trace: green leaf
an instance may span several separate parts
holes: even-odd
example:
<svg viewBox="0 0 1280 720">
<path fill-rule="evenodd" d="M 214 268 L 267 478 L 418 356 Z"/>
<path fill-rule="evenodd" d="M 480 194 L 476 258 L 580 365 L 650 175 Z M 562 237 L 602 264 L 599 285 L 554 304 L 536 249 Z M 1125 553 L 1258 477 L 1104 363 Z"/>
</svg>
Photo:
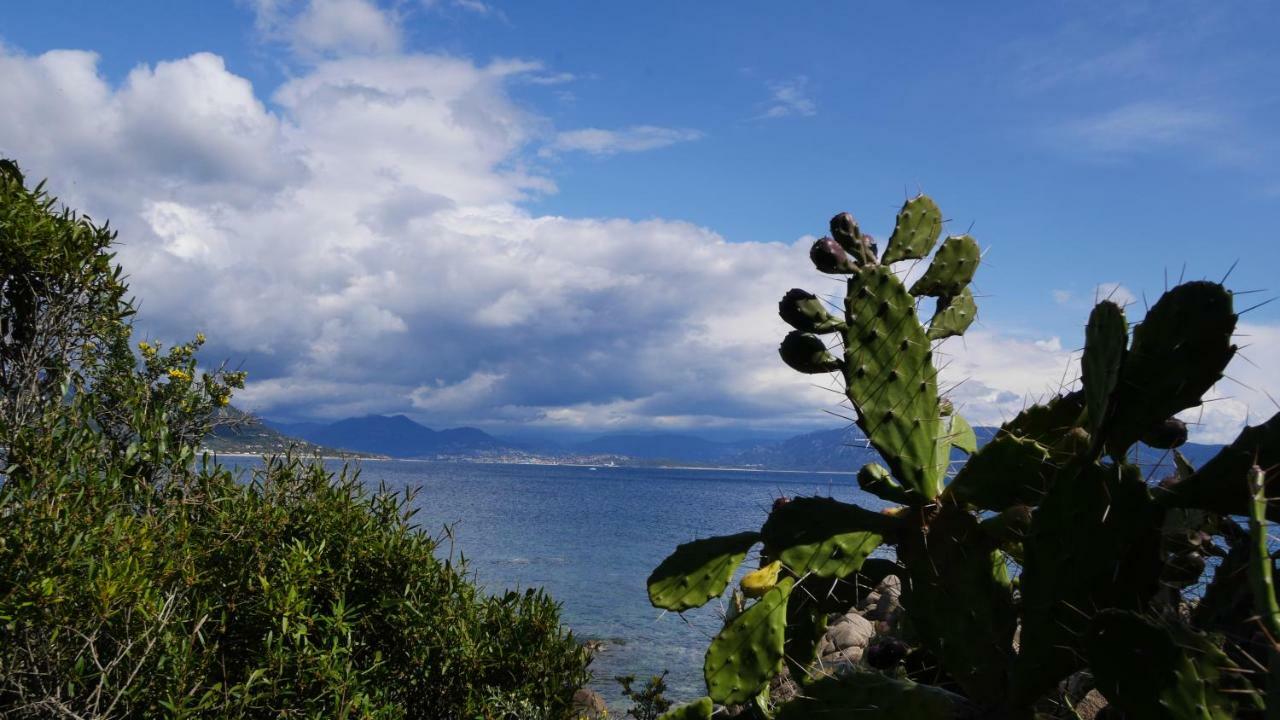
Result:
<svg viewBox="0 0 1280 720">
<path fill-rule="evenodd" d="M 945 495 L 958 502 L 970 504 L 983 509 L 999 511 L 1015 505 L 1037 505 L 1048 490 L 1056 470 L 1050 459 L 1050 451 L 1033 440 L 1001 434 L 971 456 L 947 488 Z"/>
<path fill-rule="evenodd" d="M 1086 329 L 1086 345 L 1081 361 L 1082 378 L 1088 413 L 1089 431 L 1094 434 L 1103 426 L 1110 413 L 1112 395 L 1118 382 L 1128 342 L 1128 328 L 1124 313 L 1120 306 L 1110 301 L 1104 301 L 1095 306 L 1091 313 Z"/>
<path fill-rule="evenodd" d="M 741 563 L 752 545 L 759 541 L 760 535 L 754 532 L 745 532 L 733 535 L 708 538 L 682 544 L 655 569 L 647 581 L 649 597 L 652 605 L 658 608 L 676 611 L 699 607 L 723 593 L 736 569 Z"/>
</svg>

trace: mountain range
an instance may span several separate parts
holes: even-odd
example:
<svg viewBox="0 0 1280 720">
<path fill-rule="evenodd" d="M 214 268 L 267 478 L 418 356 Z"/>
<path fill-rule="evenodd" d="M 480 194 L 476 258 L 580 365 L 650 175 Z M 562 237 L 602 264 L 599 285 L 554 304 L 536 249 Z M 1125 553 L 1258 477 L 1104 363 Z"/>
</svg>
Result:
<svg viewBox="0 0 1280 720">
<path fill-rule="evenodd" d="M 860 431 L 853 427 L 810 432 L 782 440 L 715 441 L 684 433 L 618 433 L 566 444 L 507 440 L 470 426 L 435 431 L 403 415 L 369 415 L 330 423 L 286 423 L 265 421 L 275 431 L 319 446 L 399 458 L 440 458 L 520 461 L 535 460 L 601 464 L 605 462 L 639 465 L 698 465 L 783 470 L 852 472 L 868 462 L 881 462 Z M 1220 446 L 1188 443 L 1180 449 L 1197 467 L 1215 454 Z M 1144 465 L 1169 464 L 1168 453 L 1139 446 L 1136 461 Z M 981 444 L 994 436 L 996 428 L 975 427 Z"/>
</svg>

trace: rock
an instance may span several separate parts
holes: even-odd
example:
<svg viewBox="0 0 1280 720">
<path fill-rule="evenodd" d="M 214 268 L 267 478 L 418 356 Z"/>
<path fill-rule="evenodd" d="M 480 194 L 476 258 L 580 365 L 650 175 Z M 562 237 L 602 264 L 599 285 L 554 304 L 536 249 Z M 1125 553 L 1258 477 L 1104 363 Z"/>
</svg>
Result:
<svg viewBox="0 0 1280 720">
<path fill-rule="evenodd" d="M 1081 720 L 1094 720 L 1099 717 L 1102 712 L 1108 705 L 1106 700 L 1096 689 L 1090 691 L 1078 702 L 1073 706 L 1076 713 Z"/>
<path fill-rule="evenodd" d="M 604 720 L 609 717 L 609 711 L 606 703 L 600 694 L 587 688 L 581 688 L 574 693 L 571 703 L 571 712 L 570 717 L 574 720 Z"/>
<path fill-rule="evenodd" d="M 876 589 L 869 593 L 859 605 L 858 609 L 866 619 L 876 622 L 894 623 L 900 613 L 901 580 L 896 576 L 890 575 L 879 584 Z"/>
<path fill-rule="evenodd" d="M 875 634 L 875 627 L 873 623 L 855 611 L 840 617 L 829 625 L 818 646 L 818 655 L 824 665 L 856 664 L 861 658 L 864 651 Z"/>
</svg>

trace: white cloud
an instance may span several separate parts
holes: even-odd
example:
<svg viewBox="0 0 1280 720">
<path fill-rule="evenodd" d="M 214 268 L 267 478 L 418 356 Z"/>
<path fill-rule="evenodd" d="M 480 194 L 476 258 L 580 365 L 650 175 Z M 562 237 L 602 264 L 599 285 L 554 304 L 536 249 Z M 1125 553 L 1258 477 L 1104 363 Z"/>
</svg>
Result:
<svg viewBox="0 0 1280 720">
<path fill-rule="evenodd" d="M 330 56 L 356 54 L 387 54 L 397 52 L 403 44 L 403 33 L 395 14 L 368 0 L 307 0 L 300 6 L 292 0 L 256 0 L 254 4 L 258 29 L 265 37 L 286 42 L 298 56 L 309 59 Z"/>
<path fill-rule="evenodd" d="M 1217 112 L 1199 107 L 1152 101 L 1140 101 L 1124 105 L 1070 122 L 1059 129 L 1067 139 L 1093 153 L 1137 153 L 1164 148 L 1211 142 L 1222 132 L 1226 119 Z"/>
<path fill-rule="evenodd" d="M 121 231 L 120 257 L 142 302 L 143 332 L 170 341 L 203 329 L 210 336 L 209 358 L 227 357 L 252 373 L 237 402 L 275 418 L 337 417 L 374 412 L 411 412 L 428 423 L 524 423 L 577 428 L 745 426 L 804 429 L 833 424 L 822 410 L 838 408 L 825 376 L 798 376 L 778 361 L 775 348 L 787 329 L 775 316 L 777 299 L 791 286 L 836 293 L 838 281 L 815 274 L 806 261 L 807 243 L 730 243 L 709 229 L 679 221 L 539 216 L 524 208 L 524 200 L 555 188 L 549 178 L 521 162 L 547 123 L 510 100 L 506 86 L 541 68 L 536 62 L 504 61 L 483 65 L 452 57 L 400 54 L 321 61 L 274 91 L 271 110 L 246 80 L 231 73 L 217 56 L 202 54 L 136 69 L 117 87 L 102 79 L 93 54 L 61 51 L 34 57 L 0 53 L 0 153 L 17 156 L 31 177 L 51 176 L 51 188 L 73 206 L 110 219 Z M 1007 337 L 987 328 L 941 348 L 953 358 L 943 377 L 960 385 L 952 394 L 977 423 L 997 422 L 1074 377 L 1069 338 Z M 1203 432 L 1223 432 L 1236 416 L 1213 416 Z M 1270 370 L 1252 381 L 1255 387 L 1280 387 Z M 1267 346 L 1246 353 L 1262 363 L 1276 352 Z M 1249 328 L 1266 343 L 1274 342 L 1273 329 Z"/>
<path fill-rule="evenodd" d="M 677 143 L 697 140 L 703 136 L 701 132 L 691 129 L 669 128 L 646 125 L 640 125 L 617 130 L 589 128 L 560 132 L 550 144 L 540 152 L 544 156 L 576 151 L 598 156 L 606 156 L 626 152 L 639 152 L 666 147 Z"/>
<path fill-rule="evenodd" d="M 802 116 L 814 116 L 818 110 L 816 104 L 808 93 L 808 78 L 802 75 L 786 81 L 770 83 L 771 98 L 761 117 L 766 118 L 778 118 L 795 115 Z"/>
</svg>

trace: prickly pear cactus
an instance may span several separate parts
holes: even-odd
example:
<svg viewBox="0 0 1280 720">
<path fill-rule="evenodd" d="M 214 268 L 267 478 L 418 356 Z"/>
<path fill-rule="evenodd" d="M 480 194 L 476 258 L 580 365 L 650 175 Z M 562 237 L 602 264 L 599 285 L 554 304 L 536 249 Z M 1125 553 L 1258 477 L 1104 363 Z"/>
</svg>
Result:
<svg viewBox="0 0 1280 720">
<path fill-rule="evenodd" d="M 815 241 L 809 256 L 819 272 L 847 276 L 842 307 L 795 288 L 779 302 L 779 316 L 794 329 L 778 348 L 784 362 L 801 373 L 837 373 L 864 436 L 883 461 L 855 468 L 860 489 L 898 506 L 877 512 L 821 496 L 778 501 L 759 531 L 681 545 L 650 577 L 649 596 L 656 607 L 684 611 L 721 595 L 751 546 L 761 543 L 761 567 L 745 576 L 723 630 L 711 642 L 703 668 L 709 696 L 689 707 L 689 717 L 708 717 L 712 704 L 754 704 L 744 711 L 754 720 L 767 716 L 763 692 L 783 666 L 802 687 L 796 699 L 778 709 L 776 718 L 1049 718 L 1062 703 L 1058 687 L 1075 670 L 1091 669 L 1105 698 L 1128 717 L 1208 720 L 1259 717 L 1268 675 L 1243 671 L 1258 648 L 1258 619 L 1278 623 L 1271 639 L 1280 640 L 1280 606 L 1273 585 L 1259 581 L 1271 567 L 1262 522 L 1280 519 L 1280 483 L 1268 488 L 1264 473 L 1249 468 L 1280 466 L 1280 415 L 1245 432 L 1198 470 L 1173 449 L 1187 440 L 1187 426 L 1174 415 L 1199 404 L 1235 353 L 1233 296 L 1217 283 L 1190 282 L 1167 291 L 1132 328 L 1121 307 L 1105 300 L 1095 308 L 1086 327 L 1081 386 L 1027 409 L 1000 427 L 986 444 L 938 390 L 933 344 L 964 333 L 978 316 L 971 284 L 982 257 L 976 241 L 965 234 L 942 238 L 944 217 L 932 199 L 920 195 L 903 204 L 883 256 L 848 212 L 831 218 L 831 236 Z M 900 579 L 903 618 L 884 642 L 902 651 L 877 655 L 876 671 L 828 678 L 815 652 L 830 615 L 847 612 L 890 575 Z M 1171 450 L 1178 474 L 1155 487 L 1128 458 L 1135 443 Z M 1194 613 L 1184 610 L 1214 554 L 1223 558 Z M 929 259 L 925 272 L 907 289 L 893 263 Z M 1252 514 L 1253 540 L 1228 516 Z M 932 319 L 922 324 L 918 309 L 932 303 Z M 1273 667 L 1280 706 L 1280 663 Z"/>
</svg>

